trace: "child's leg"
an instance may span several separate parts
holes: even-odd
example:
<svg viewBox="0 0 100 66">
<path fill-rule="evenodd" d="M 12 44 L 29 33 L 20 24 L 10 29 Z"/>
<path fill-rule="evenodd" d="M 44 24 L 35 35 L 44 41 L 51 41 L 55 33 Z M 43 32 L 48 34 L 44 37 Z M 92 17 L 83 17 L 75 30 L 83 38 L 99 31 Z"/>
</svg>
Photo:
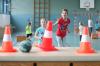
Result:
<svg viewBox="0 0 100 66">
<path fill-rule="evenodd" d="M 61 37 L 57 36 L 56 37 L 58 45 L 58 47 L 62 47 L 62 41 Z"/>
<path fill-rule="evenodd" d="M 89 26 L 89 35 L 91 38 L 91 28 Z"/>
<path fill-rule="evenodd" d="M 81 42 L 82 35 L 80 35 L 80 40 Z"/>
<path fill-rule="evenodd" d="M 66 43 L 67 45 L 66 39 L 66 35 L 63 39 L 63 47 L 67 46 Z"/>
<path fill-rule="evenodd" d="M 69 47 L 70 46 L 67 42 L 67 34 L 63 39 L 63 47 Z"/>
<path fill-rule="evenodd" d="M 89 29 L 89 34 L 91 38 L 91 34 L 93 29 L 91 26 Z"/>
<path fill-rule="evenodd" d="M 32 37 L 32 33 L 31 32 L 30 37 Z"/>
<path fill-rule="evenodd" d="M 28 33 L 26 37 L 27 37 L 28 39 L 29 35 Z"/>
</svg>

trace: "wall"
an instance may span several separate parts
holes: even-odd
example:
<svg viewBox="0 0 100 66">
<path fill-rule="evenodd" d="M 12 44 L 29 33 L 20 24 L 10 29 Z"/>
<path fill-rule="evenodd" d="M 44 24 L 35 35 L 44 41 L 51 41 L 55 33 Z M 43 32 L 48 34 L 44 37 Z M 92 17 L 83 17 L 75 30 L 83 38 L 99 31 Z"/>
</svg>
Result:
<svg viewBox="0 0 100 66">
<path fill-rule="evenodd" d="M 10 24 L 10 15 L 0 14 L 0 27 L 5 27 L 5 26 Z"/>
<path fill-rule="evenodd" d="M 27 20 L 28 22 L 29 18 L 33 18 L 33 6 L 34 8 L 33 4 L 33 0 L 12 0 L 11 3 L 11 9 L 12 7 L 11 12 L 11 24 L 15 26 L 17 31 L 22 31 L 20 32 L 25 31 L 25 27 L 27 24 Z"/>
<path fill-rule="evenodd" d="M 12 0 L 11 5 L 12 7 L 10 8 L 12 8 L 11 12 L 12 10 L 11 15 L 12 15 L 11 19 L 11 23 L 16 27 L 17 27 L 17 31 L 24 31 L 25 29 L 26 23 L 27 25 L 27 21 L 30 17 L 33 21 L 33 15 L 34 9 L 33 11 L 34 3 L 33 5 L 34 1 L 33 3 L 34 0 L 23 0 L 25 1 L 21 0 Z M 52 22 L 55 22 L 56 18 L 60 17 L 60 13 L 62 8 L 67 8 L 69 12 L 69 18 L 71 19 L 71 23 L 69 27 L 72 32 L 73 30 L 73 23 L 74 25 L 73 20 L 74 19 L 72 14 L 74 10 L 76 10 L 80 13 L 86 12 L 85 11 L 85 9 L 80 9 L 79 4 L 80 6 L 80 0 L 73 0 L 75 1 L 71 0 L 50 0 L 51 6 L 50 7 L 51 11 L 50 9 L 51 13 L 49 14 L 51 15 L 50 19 L 54 21 Z M 99 6 L 100 0 L 95 0 L 95 9 L 91 9 L 91 12 L 94 12 L 95 10 L 99 10 L 100 7 Z M 80 20 L 84 21 L 85 25 L 87 22 L 87 17 L 85 16 L 86 17 L 78 16 L 78 20 Z M 94 19 L 93 19 L 94 21 L 96 20 Z"/>
<path fill-rule="evenodd" d="M 71 20 L 71 23 L 69 27 L 71 33 L 68 35 L 66 41 L 68 41 L 68 44 L 71 44 L 71 46 L 79 46 L 79 39 L 78 35 L 75 35 L 75 37 L 73 36 L 74 22 L 74 16 L 72 14 L 74 10 L 77 10 L 79 14 L 80 12 L 81 14 L 87 11 L 84 9 L 80 9 L 79 4 L 80 6 L 80 0 L 50 0 L 51 5 L 50 8 L 50 18 L 53 22 L 57 21 L 55 20 L 60 17 L 60 13 L 62 8 L 67 8 L 69 12 L 69 13 L 68 15 Z M 34 9 L 34 0 L 12 0 L 11 3 L 11 24 L 15 26 L 16 27 L 16 31 L 18 32 L 21 31 L 19 32 L 25 31 L 25 27 L 29 18 L 31 18 L 33 21 Z M 91 14 L 92 13 L 94 13 L 97 11 L 95 10 L 100 10 L 100 0 L 95 0 L 95 7 L 94 9 L 90 9 Z M 85 16 L 79 15 L 77 16 L 78 20 L 77 18 L 77 24 L 80 19 L 83 23 L 84 22 L 85 25 L 87 25 L 87 17 Z M 94 46 L 96 49 L 100 49 L 99 46 L 100 48 L 99 40 L 92 40 L 92 42 Z M 96 14 L 94 17 L 93 15 L 93 18 L 94 24 L 97 18 Z M 54 38 L 54 42 L 55 40 L 54 44 L 57 44 L 55 38 Z M 56 25 L 53 30 L 56 31 Z M 55 36 L 54 34 L 53 38 L 54 36 Z M 76 38 L 77 36 L 77 40 Z M 73 42 L 72 40 L 73 38 Z"/>
<path fill-rule="evenodd" d="M 80 8 L 80 0 L 73 0 L 75 1 L 71 0 L 51 0 L 51 5 L 52 3 L 51 8 L 51 20 L 54 20 L 55 22 L 56 18 L 60 17 L 60 13 L 62 8 L 67 8 L 69 12 L 69 15 L 68 15 L 71 20 L 71 24 L 70 24 L 69 28 L 71 31 L 71 32 L 75 31 L 73 30 L 74 26 L 73 28 L 74 24 L 74 18 L 73 13 L 76 9 L 78 13 L 83 14 L 84 12 L 87 13 L 86 10 L 87 9 L 84 9 Z M 98 10 L 100 10 L 99 4 L 100 4 L 100 2 L 99 2 L 100 0 L 96 0 L 95 1 L 95 8 L 94 9 L 90 9 L 90 13 L 94 13 Z M 77 21 L 81 20 L 86 26 L 87 24 L 87 16 L 79 15 L 76 17 L 78 18 Z M 95 23 L 95 22 L 97 18 L 98 17 L 94 15 L 92 19 L 93 19 L 94 23 Z"/>
</svg>

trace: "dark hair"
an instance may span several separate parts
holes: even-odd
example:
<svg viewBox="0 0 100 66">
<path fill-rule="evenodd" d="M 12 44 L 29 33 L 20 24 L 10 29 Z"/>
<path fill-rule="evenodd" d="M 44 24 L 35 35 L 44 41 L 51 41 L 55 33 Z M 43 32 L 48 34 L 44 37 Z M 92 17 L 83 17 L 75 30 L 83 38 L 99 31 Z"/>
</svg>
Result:
<svg viewBox="0 0 100 66">
<path fill-rule="evenodd" d="M 46 18 L 42 16 L 41 18 L 40 16 L 40 19 L 44 19 Z"/>
<path fill-rule="evenodd" d="M 29 22 L 28 25 L 31 25 L 31 22 Z"/>
<path fill-rule="evenodd" d="M 80 22 L 79 21 L 80 25 L 84 25 L 82 24 L 84 23 Z"/>
<path fill-rule="evenodd" d="M 68 15 L 68 10 L 66 9 L 62 9 L 62 11 L 66 11 Z"/>
</svg>

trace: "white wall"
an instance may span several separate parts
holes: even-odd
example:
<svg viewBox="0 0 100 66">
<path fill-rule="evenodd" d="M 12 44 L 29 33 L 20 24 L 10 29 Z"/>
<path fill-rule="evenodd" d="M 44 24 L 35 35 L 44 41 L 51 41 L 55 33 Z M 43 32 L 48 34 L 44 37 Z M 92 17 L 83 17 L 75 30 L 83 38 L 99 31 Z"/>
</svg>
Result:
<svg viewBox="0 0 100 66">
<path fill-rule="evenodd" d="M 5 25 L 9 25 L 10 23 L 10 15 L 0 14 L 0 27 L 5 27 Z"/>
</svg>

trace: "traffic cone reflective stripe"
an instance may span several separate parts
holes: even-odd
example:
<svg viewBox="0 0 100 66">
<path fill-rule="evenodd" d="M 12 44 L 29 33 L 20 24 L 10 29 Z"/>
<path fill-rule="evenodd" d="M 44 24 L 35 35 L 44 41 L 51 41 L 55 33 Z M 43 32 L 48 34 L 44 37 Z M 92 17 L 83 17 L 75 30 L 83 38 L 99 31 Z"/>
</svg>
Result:
<svg viewBox="0 0 100 66">
<path fill-rule="evenodd" d="M 47 38 L 52 38 L 52 31 L 49 31 L 45 30 L 45 32 L 44 37 Z"/>
<path fill-rule="evenodd" d="M 11 37 L 10 26 L 8 24 L 5 28 L 4 35 L 3 39 L 2 46 L 0 49 L 0 52 L 16 52 L 16 49 L 14 49 L 12 44 L 13 44 Z"/>
<path fill-rule="evenodd" d="M 11 40 L 11 35 L 9 35 L 5 34 L 3 40 L 4 41 L 11 41 L 12 39 Z"/>
<path fill-rule="evenodd" d="M 58 50 L 53 46 L 52 41 L 52 21 L 48 21 L 45 32 L 43 38 L 42 45 L 41 43 L 39 47 L 43 50 L 46 51 L 51 51 Z"/>
<path fill-rule="evenodd" d="M 90 39 L 88 35 L 83 35 L 82 38 L 81 42 L 86 42 L 90 41 Z"/>
<path fill-rule="evenodd" d="M 92 47 L 90 41 L 89 34 L 88 27 L 84 27 L 82 37 L 82 39 L 80 43 L 80 48 L 76 51 L 79 53 L 95 53 L 95 52 Z"/>
</svg>

